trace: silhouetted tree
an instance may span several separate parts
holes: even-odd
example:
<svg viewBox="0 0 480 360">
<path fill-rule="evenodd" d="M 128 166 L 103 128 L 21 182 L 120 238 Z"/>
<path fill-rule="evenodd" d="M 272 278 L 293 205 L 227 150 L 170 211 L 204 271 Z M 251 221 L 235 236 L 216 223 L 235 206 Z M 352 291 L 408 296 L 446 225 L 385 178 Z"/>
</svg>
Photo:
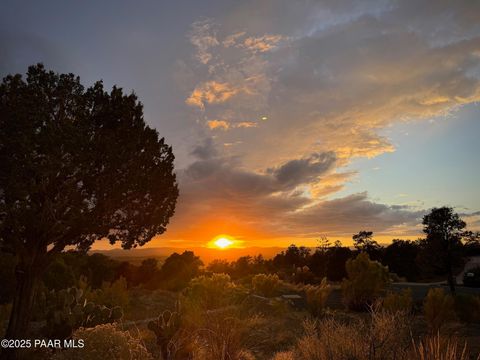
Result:
<svg viewBox="0 0 480 360">
<path fill-rule="evenodd" d="M 230 274 L 232 271 L 231 267 L 228 261 L 223 259 L 215 259 L 209 263 L 207 267 L 207 270 L 212 272 L 215 273 L 221 273 Z"/>
<path fill-rule="evenodd" d="M 185 288 L 191 280 L 199 274 L 200 268 L 203 264 L 199 257 L 195 255 L 192 251 L 184 251 L 182 254 L 174 253 L 167 258 L 160 269 L 160 276 L 164 283 L 164 287 L 170 290 L 179 290 Z"/>
<path fill-rule="evenodd" d="M 115 270 L 115 280 L 121 277 L 125 278 L 129 287 L 134 285 L 138 285 L 137 276 L 137 267 L 129 262 L 127 261 L 123 261 L 118 264 L 118 265 Z"/>
<path fill-rule="evenodd" d="M 159 272 L 158 265 L 158 260 L 153 258 L 151 258 L 143 260 L 141 264 L 137 270 L 137 279 L 138 283 L 147 284 L 157 276 Z"/>
<path fill-rule="evenodd" d="M 420 272 L 416 261 L 420 248 L 418 243 L 413 241 L 394 239 L 391 244 L 386 247 L 383 254 L 381 262 L 385 265 L 388 266 L 390 271 L 393 272 L 402 277 L 406 277 L 410 281 L 414 281 L 418 279 Z"/>
<path fill-rule="evenodd" d="M 301 267 L 307 265 L 310 253 L 310 249 L 306 247 L 302 246 L 298 247 L 293 244 L 288 247 L 286 251 L 282 251 L 281 253 L 276 255 L 273 260 L 275 267 L 283 269 L 293 270 L 297 267 Z"/>
<path fill-rule="evenodd" d="M 270 262 L 264 259 L 263 255 L 259 253 L 259 255 L 254 256 L 252 262 L 252 270 L 251 274 L 267 273 L 271 270 L 269 267 Z"/>
<path fill-rule="evenodd" d="M 440 208 L 433 208 L 430 213 L 424 216 L 422 222 L 426 238 L 422 245 L 426 259 L 429 260 L 430 264 L 439 269 L 446 272 L 448 283 L 453 296 L 455 293 L 454 267 L 462 263 L 462 239 L 465 234 L 464 230 L 467 224 L 449 207 L 442 207 Z"/>
<path fill-rule="evenodd" d="M 238 279 L 246 276 L 250 274 L 252 269 L 252 262 L 253 260 L 251 256 L 241 256 L 243 257 L 239 257 L 236 261 L 232 262 L 231 267 L 232 265 L 232 274 L 233 278 Z"/>
<path fill-rule="evenodd" d="M 7 338 L 25 338 L 34 295 L 34 285 L 51 258 L 68 246 L 86 251 L 97 239 L 107 238 L 112 244 L 118 242 L 126 249 L 145 244 L 154 236 L 164 232 L 175 207 L 178 191 L 173 168 L 174 157 L 171 148 L 159 137 L 157 132 L 145 124 L 142 105 L 134 94 L 124 95 L 120 88 L 114 87 L 109 94 L 99 81 L 86 90 L 74 74 L 58 74 L 45 70 L 41 64 L 29 67 L 25 81 L 20 74 L 7 76 L 0 85 L 0 216 L 0 248 L 17 256 L 16 278 L 17 283 L 10 320 L 6 334 Z"/>
<path fill-rule="evenodd" d="M 325 251 L 317 248 L 313 254 L 309 257 L 308 266 L 312 273 L 319 277 L 323 278 L 323 277 L 327 276 L 328 264 L 328 251 Z"/>
<path fill-rule="evenodd" d="M 113 282 L 115 277 L 116 269 L 116 261 L 109 257 L 105 255 L 98 253 L 94 253 L 86 258 L 81 270 L 82 275 L 86 276 L 91 287 L 95 289 L 102 287 L 103 282 Z"/>
<path fill-rule="evenodd" d="M 58 256 L 51 262 L 47 268 L 43 277 L 43 281 L 45 286 L 49 289 L 53 289 L 58 290 L 65 289 L 77 285 L 76 282 L 72 267 L 65 263 L 65 258 Z"/>
<path fill-rule="evenodd" d="M 353 235 L 352 239 L 354 243 L 354 247 L 361 252 L 366 252 L 372 260 L 376 260 L 380 257 L 381 247 L 373 238 L 373 232 L 369 231 L 361 231 L 357 234 Z"/>
<path fill-rule="evenodd" d="M 341 243 L 337 243 L 332 247 L 330 248 L 327 254 L 328 267 L 327 268 L 327 276 L 329 280 L 335 281 L 339 281 L 347 276 L 346 269 L 346 262 L 354 256 L 354 252 L 350 248 L 341 246 Z"/>
<path fill-rule="evenodd" d="M 469 256 L 480 256 L 480 232 L 465 231 L 464 236 L 464 255 L 468 257 Z"/>
<path fill-rule="evenodd" d="M 330 242 L 326 236 L 321 236 L 318 240 L 318 245 L 315 251 L 309 258 L 308 265 L 311 271 L 317 276 L 321 277 L 325 277 L 327 273 L 328 263 L 328 258 L 327 253 L 331 246 Z"/>
</svg>

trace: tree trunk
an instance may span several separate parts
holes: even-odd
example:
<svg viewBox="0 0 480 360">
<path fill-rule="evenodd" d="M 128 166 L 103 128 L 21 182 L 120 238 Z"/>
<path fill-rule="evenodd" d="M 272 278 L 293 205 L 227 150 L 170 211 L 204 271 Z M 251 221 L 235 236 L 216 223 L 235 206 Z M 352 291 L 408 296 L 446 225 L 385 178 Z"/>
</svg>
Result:
<svg viewBox="0 0 480 360">
<path fill-rule="evenodd" d="M 446 261 L 447 269 L 447 280 L 450 290 L 452 296 L 455 296 L 455 279 L 453 273 L 453 266 L 452 241 L 448 236 L 446 230 L 444 233 L 444 241 L 446 242 L 447 246 L 447 263 Z"/>
<path fill-rule="evenodd" d="M 448 270 L 448 276 L 447 280 L 450 290 L 452 296 L 455 296 L 456 294 L 455 283 L 455 279 L 453 273 L 451 265 Z"/>
<path fill-rule="evenodd" d="M 6 332 L 5 339 L 27 339 L 28 333 L 28 327 L 34 299 L 34 293 L 35 287 L 40 271 L 34 266 L 20 262 L 16 268 L 16 287 L 8 327 Z M 17 352 L 13 349 L 7 349 L 3 355 L 2 353 L 2 359 L 17 359 Z"/>
</svg>

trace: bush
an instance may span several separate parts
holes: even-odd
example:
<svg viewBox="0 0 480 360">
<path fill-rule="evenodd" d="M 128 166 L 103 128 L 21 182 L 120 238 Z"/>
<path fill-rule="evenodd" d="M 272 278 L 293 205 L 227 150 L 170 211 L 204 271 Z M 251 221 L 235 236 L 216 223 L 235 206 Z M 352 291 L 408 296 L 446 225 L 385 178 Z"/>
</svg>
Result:
<svg viewBox="0 0 480 360">
<path fill-rule="evenodd" d="M 389 359 L 407 359 L 406 352 L 410 343 L 409 331 L 407 318 L 399 314 L 389 314 L 385 312 L 372 312 L 372 317 L 368 323 L 354 318 L 349 321 L 340 321 L 333 318 L 327 318 L 320 321 L 305 320 L 304 325 L 305 335 L 299 340 L 290 359 L 307 360 L 354 359 L 358 360 Z"/>
<path fill-rule="evenodd" d="M 278 291 L 279 286 L 281 282 L 277 274 L 256 274 L 252 279 L 252 286 L 254 291 L 258 294 L 267 297 L 273 297 Z"/>
<path fill-rule="evenodd" d="M 445 338 L 439 335 L 426 337 L 418 342 L 412 341 L 409 325 L 410 317 L 401 312 L 391 313 L 383 311 L 372 311 L 370 321 L 363 321 L 357 318 L 339 320 L 331 317 L 320 320 L 304 320 L 304 334 L 291 351 L 285 351 L 275 354 L 272 360 L 347 360 L 352 359 L 361 360 L 469 360 L 466 344 L 461 344 L 455 337 Z"/>
<path fill-rule="evenodd" d="M 162 287 L 167 290 L 174 291 L 178 291 L 184 289 L 194 277 L 198 275 L 203 264 L 199 257 L 195 255 L 192 251 L 184 251 L 182 254 L 174 253 L 167 258 L 163 264 L 160 271 L 160 278 Z"/>
<path fill-rule="evenodd" d="M 262 321 L 261 317 L 254 316 L 240 319 L 233 309 L 221 309 L 207 314 L 204 324 L 195 331 L 195 335 L 192 354 L 194 359 L 203 360 L 254 360 L 254 357 L 248 349 L 250 343 L 254 343 L 259 340 L 254 338 L 256 329 Z"/>
<path fill-rule="evenodd" d="M 120 277 L 120 278 L 113 282 L 112 283 L 106 282 L 103 283 L 101 289 L 97 289 L 92 291 L 87 291 L 86 295 L 87 299 L 95 303 L 109 307 L 113 307 L 118 306 L 125 309 L 129 304 L 130 301 L 129 294 L 127 287 L 127 282 L 124 277 Z"/>
<path fill-rule="evenodd" d="M 229 275 L 225 274 L 218 274 L 216 273 L 211 276 L 200 276 L 192 279 L 189 286 L 185 292 L 186 308 L 193 306 L 193 307 L 198 306 L 202 309 L 206 310 L 219 308 L 230 304 L 231 296 L 235 288 L 235 284 L 231 280 Z"/>
<path fill-rule="evenodd" d="M 428 292 L 424 302 L 424 310 L 425 316 L 429 329 L 434 333 L 438 332 L 449 321 L 455 319 L 454 304 L 454 300 L 452 296 L 448 294 L 441 288 L 431 288 Z"/>
<path fill-rule="evenodd" d="M 324 277 L 320 285 L 305 285 L 304 288 L 308 308 L 311 313 L 315 316 L 319 316 L 323 311 L 325 307 L 326 302 L 333 288 L 327 283 L 327 279 Z"/>
<path fill-rule="evenodd" d="M 103 325 L 99 325 L 93 328 L 81 328 L 75 331 L 72 338 L 77 341 L 83 340 L 84 344 L 83 348 L 68 349 L 57 353 L 53 356 L 53 360 L 75 360 L 79 359 L 86 360 L 95 360 L 99 359 L 106 360 L 153 360 L 153 358 L 137 338 L 131 336 L 128 332 L 119 330 L 114 325 L 108 324 Z"/>
<path fill-rule="evenodd" d="M 383 299 L 382 303 L 382 307 L 384 311 L 391 312 L 402 312 L 409 313 L 412 311 L 413 305 L 412 290 L 409 288 L 403 290 L 399 293 L 390 293 Z"/>
<path fill-rule="evenodd" d="M 458 318 L 462 321 L 467 323 L 471 323 L 480 322 L 480 299 L 478 296 L 470 295 L 459 294 L 454 298 L 455 304 L 455 312 Z"/>
<path fill-rule="evenodd" d="M 389 283 L 389 275 L 388 268 L 375 261 L 371 261 L 367 253 L 361 253 L 354 259 L 347 260 L 346 269 L 348 278 L 342 282 L 342 286 L 344 301 L 349 308 L 355 310 L 364 310 L 374 303 L 375 299 L 379 297 Z"/>
<path fill-rule="evenodd" d="M 102 324 L 114 322 L 120 320 L 123 316 L 123 310 L 119 307 L 106 308 L 108 307 L 87 301 L 85 297 L 82 289 L 72 287 L 68 289 L 46 291 L 39 293 L 35 303 L 39 318 L 47 320 L 42 332 L 47 338 L 65 339 L 70 337 L 73 331 L 81 327 L 91 327 Z"/>
</svg>

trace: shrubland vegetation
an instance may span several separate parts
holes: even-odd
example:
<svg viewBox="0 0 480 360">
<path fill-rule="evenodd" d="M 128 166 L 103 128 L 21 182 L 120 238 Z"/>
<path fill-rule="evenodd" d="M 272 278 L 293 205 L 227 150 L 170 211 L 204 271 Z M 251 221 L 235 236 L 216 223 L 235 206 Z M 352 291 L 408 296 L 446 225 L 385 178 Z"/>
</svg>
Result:
<svg viewBox="0 0 480 360">
<path fill-rule="evenodd" d="M 163 261 L 145 259 L 138 265 L 87 252 L 94 241 L 104 238 L 127 249 L 146 244 L 152 237 L 164 232 L 175 207 L 178 191 L 174 172 L 172 149 L 144 122 L 142 106 L 134 94 L 126 95 L 118 87 L 107 93 L 99 81 L 86 90 L 74 74 L 55 74 L 38 65 L 30 67 L 25 80 L 19 75 L 7 76 L 0 86 L 0 159 L 2 163 L 0 182 L 0 331 L 3 338 L 83 339 L 85 346 L 77 349 L 30 349 L 1 352 L 2 359 L 148 359 L 249 360 L 253 359 L 296 360 L 338 359 L 343 360 L 464 359 L 479 356 L 480 299 L 477 292 L 459 293 L 454 279 L 470 256 L 480 255 L 480 235 L 466 230 L 466 223 L 449 207 L 433 209 L 423 219 L 425 237 L 416 241 L 397 239 L 387 246 L 378 245 L 372 232 L 363 230 L 353 236 L 353 249 L 322 237 L 315 249 L 292 245 L 272 258 L 244 256 L 232 262 L 220 259 L 205 265 L 191 250 L 173 254 Z M 406 283 L 401 290 L 393 282 L 448 281 L 448 292 L 439 284 L 419 287 Z M 464 273 L 465 286 L 478 286 L 480 273 L 478 268 Z"/>
<path fill-rule="evenodd" d="M 480 325 L 480 296 L 461 294 L 452 295 L 447 287 L 435 286 L 420 297 L 407 287 L 401 290 L 391 286 L 402 275 L 392 273 L 387 261 L 392 261 L 389 247 L 399 248 L 403 242 L 409 253 L 421 253 L 421 243 L 397 241 L 386 247 L 374 247 L 377 260 L 372 260 L 366 249 L 350 249 L 338 243 L 313 250 L 292 245 L 272 259 L 265 259 L 261 256 L 243 257 L 231 262 L 220 260 L 213 261 L 205 267 L 200 259 L 191 252 L 176 253 L 164 260 L 146 259 L 137 265 L 116 260 L 103 255 L 70 251 L 59 254 L 47 269 L 37 289 L 31 333 L 47 338 L 84 339 L 90 344 L 83 349 L 27 353 L 34 358 L 89 359 L 114 349 L 114 359 L 273 359 L 468 359 L 480 350 L 471 334 Z M 11 305 L 13 282 L 11 286 L 1 288 L 2 307 L 0 313 L 5 327 Z M 1 273 L 10 273 L 15 265 L 15 258 L 2 254 Z M 422 259 L 418 258 L 416 279 L 429 279 L 430 268 L 423 272 Z M 330 264 L 337 267 L 344 275 L 341 281 L 331 273 Z M 463 246 L 472 251 L 471 244 Z"/>
</svg>

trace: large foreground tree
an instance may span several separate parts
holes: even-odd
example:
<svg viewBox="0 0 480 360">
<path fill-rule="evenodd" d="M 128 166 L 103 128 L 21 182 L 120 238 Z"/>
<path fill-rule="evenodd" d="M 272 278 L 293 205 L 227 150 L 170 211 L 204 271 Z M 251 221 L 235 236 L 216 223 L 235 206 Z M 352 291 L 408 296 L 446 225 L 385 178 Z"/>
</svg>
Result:
<svg viewBox="0 0 480 360">
<path fill-rule="evenodd" d="M 134 94 L 126 95 L 117 86 L 107 93 L 100 81 L 85 89 L 73 74 L 59 74 L 45 70 L 41 64 L 29 68 L 25 80 L 19 74 L 5 77 L 0 86 L 0 243 L 2 250 L 15 254 L 18 260 L 16 271 L 16 291 L 6 338 L 23 338 L 28 330 L 29 313 L 32 306 L 35 284 L 53 255 L 68 247 L 86 251 L 96 240 L 106 238 L 113 244 L 120 241 L 122 248 L 128 249 L 145 244 L 155 236 L 164 232 L 175 207 L 178 191 L 173 165 L 173 152 L 156 131 L 145 124 L 142 105 Z"/>
<path fill-rule="evenodd" d="M 452 295 L 455 295 L 455 282 L 454 271 L 455 267 L 461 266 L 463 261 L 462 243 L 462 239 L 469 233 L 465 231 L 466 224 L 460 217 L 451 207 L 442 207 L 440 208 L 433 208 L 430 213 L 424 216 L 422 223 L 425 226 L 423 230 L 426 235 L 426 239 L 422 243 L 424 257 L 430 265 L 438 270 L 447 274 L 447 279 Z"/>
</svg>

